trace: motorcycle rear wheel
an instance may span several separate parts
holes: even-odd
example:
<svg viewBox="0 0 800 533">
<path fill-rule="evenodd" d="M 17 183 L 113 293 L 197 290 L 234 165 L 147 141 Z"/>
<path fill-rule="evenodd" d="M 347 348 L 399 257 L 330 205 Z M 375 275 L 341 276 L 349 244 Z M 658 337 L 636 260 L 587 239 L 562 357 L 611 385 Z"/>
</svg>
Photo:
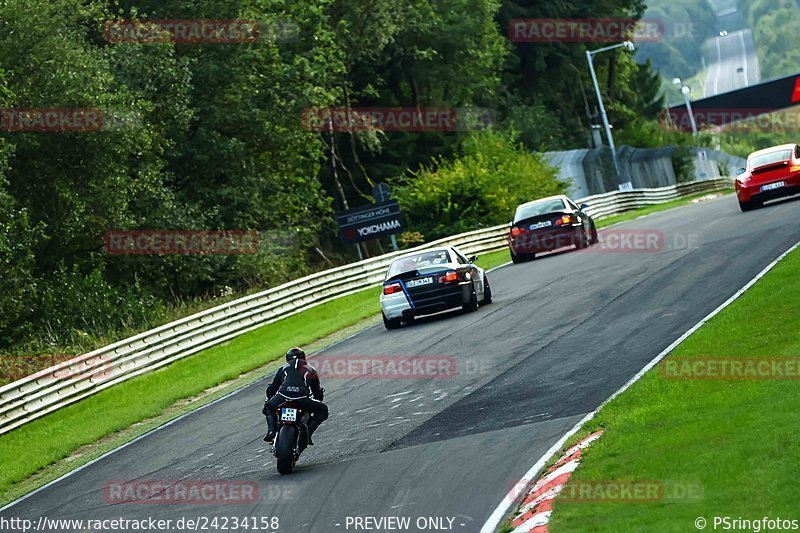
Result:
<svg viewBox="0 0 800 533">
<path fill-rule="evenodd" d="M 277 440 L 276 450 L 277 464 L 277 470 L 282 475 L 286 475 L 291 473 L 294 465 L 294 451 L 297 435 L 297 429 L 292 425 L 285 425 L 281 427 Z"/>
</svg>

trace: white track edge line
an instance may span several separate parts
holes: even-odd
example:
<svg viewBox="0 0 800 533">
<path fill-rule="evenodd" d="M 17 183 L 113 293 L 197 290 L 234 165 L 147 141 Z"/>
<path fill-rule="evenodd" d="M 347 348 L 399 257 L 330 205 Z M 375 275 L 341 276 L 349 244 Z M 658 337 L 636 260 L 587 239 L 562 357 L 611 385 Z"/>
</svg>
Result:
<svg viewBox="0 0 800 533">
<path fill-rule="evenodd" d="M 586 415 L 551 447 L 525 474 L 515 486 L 525 483 L 527 485 L 546 463 L 565 443 L 572 436 L 587 422 L 593 418 L 604 406 L 625 391 L 687 338 L 720 312 L 736 300 L 771 270 L 790 253 L 800 246 L 800 241 L 792 246 L 771 262 L 746 284 L 724 302 L 668 346 L 620 388 L 594 410 Z M 507 494 L 481 528 L 480 533 L 493 533 L 500 524 L 518 498 L 511 499 Z"/>
</svg>

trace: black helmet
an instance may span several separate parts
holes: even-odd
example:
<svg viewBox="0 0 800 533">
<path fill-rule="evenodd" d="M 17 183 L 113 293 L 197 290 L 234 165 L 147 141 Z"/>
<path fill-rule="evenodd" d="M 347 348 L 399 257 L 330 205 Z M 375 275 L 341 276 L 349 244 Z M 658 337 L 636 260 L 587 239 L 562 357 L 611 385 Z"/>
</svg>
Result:
<svg viewBox="0 0 800 533">
<path fill-rule="evenodd" d="M 294 347 L 287 351 L 285 356 L 288 363 L 294 359 L 305 359 L 306 355 L 304 351 L 298 347 Z"/>
</svg>

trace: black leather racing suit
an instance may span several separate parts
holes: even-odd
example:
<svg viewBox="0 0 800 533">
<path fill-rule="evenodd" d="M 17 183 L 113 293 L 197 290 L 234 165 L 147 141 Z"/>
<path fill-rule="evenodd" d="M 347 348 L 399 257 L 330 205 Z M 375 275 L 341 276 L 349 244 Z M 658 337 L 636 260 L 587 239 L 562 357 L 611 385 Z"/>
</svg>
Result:
<svg viewBox="0 0 800 533">
<path fill-rule="evenodd" d="M 266 393 L 267 400 L 262 411 L 267 418 L 268 430 L 277 428 L 277 422 L 276 409 L 287 400 L 291 400 L 302 410 L 312 415 L 308 424 L 309 436 L 316 430 L 323 421 L 327 419 L 329 414 L 328 407 L 322 402 L 324 391 L 321 387 L 317 371 L 304 359 L 294 359 L 286 364 L 277 371 L 272 382 L 267 388 Z"/>
</svg>

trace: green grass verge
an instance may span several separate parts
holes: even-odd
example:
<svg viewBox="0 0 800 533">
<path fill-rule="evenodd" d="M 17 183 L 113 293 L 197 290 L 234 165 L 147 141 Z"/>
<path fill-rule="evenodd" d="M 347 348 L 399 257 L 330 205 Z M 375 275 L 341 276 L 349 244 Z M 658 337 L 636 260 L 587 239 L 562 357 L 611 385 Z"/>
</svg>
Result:
<svg viewBox="0 0 800 533">
<path fill-rule="evenodd" d="M 0 437 L 0 506 L 136 437 L 180 415 L 257 379 L 266 371 L 265 364 L 280 358 L 288 346 L 297 345 L 303 346 L 351 327 L 357 330 L 374 321 L 379 314 L 378 289 L 372 288 L 325 304 L 243 335 L 225 344 L 210 349 L 150 374 L 140 376 L 34 421 Z M 508 249 L 481 255 L 476 263 L 487 270 L 511 261 Z M 632 218 L 669 207 L 654 206 L 621 215 Z M 689 199 L 661 205 L 677 206 L 687 203 Z M 608 226 L 610 218 L 598 222 L 598 227 Z"/>
<path fill-rule="evenodd" d="M 605 435 L 587 451 L 581 465 L 569 482 L 597 480 L 667 480 L 701 485 L 702 497 L 697 501 L 636 503 L 555 501 L 550 531 L 693 531 L 696 517 L 703 517 L 711 530 L 714 516 L 757 519 L 764 517 L 797 518 L 800 487 L 797 482 L 800 449 L 797 445 L 797 399 L 800 395 L 800 380 L 666 380 L 657 367 L 605 407 L 571 439 L 570 444 L 599 428 L 605 428 Z M 668 358 L 675 359 L 698 356 L 764 357 L 800 355 L 800 250 L 794 251 L 736 301 L 683 342 Z"/>
</svg>

